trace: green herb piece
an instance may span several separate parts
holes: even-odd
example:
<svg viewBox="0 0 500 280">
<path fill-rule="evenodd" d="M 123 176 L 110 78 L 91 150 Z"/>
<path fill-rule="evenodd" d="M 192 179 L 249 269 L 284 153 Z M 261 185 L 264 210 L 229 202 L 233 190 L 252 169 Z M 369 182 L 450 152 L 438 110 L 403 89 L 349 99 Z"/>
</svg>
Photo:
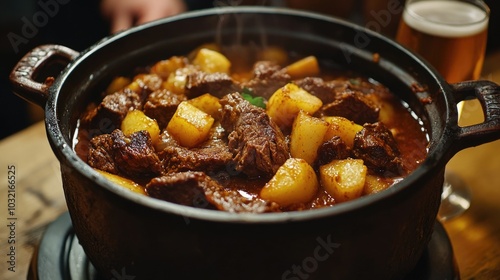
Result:
<svg viewBox="0 0 500 280">
<path fill-rule="evenodd" d="M 262 97 L 253 97 L 253 93 L 251 89 L 245 88 L 244 88 L 242 92 L 242 97 L 246 100 L 250 102 L 251 104 L 261 108 L 265 109 L 266 107 L 265 99 Z"/>
</svg>

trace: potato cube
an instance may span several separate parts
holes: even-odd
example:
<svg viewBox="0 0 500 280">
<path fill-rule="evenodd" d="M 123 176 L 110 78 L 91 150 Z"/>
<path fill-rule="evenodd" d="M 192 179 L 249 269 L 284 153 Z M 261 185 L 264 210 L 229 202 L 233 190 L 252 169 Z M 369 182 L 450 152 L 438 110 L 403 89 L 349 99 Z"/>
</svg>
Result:
<svg viewBox="0 0 500 280">
<path fill-rule="evenodd" d="M 273 178 L 263 187 L 260 193 L 260 197 L 267 200 L 275 202 L 283 206 L 287 206 L 298 203 L 305 203 L 311 201 L 317 192 L 319 185 L 316 175 L 312 167 L 303 159 L 289 158 L 277 171 Z"/>
<path fill-rule="evenodd" d="M 159 138 L 160 130 L 159 126 L 156 120 L 149 117 L 139 110 L 132 110 L 127 113 L 121 124 L 121 130 L 123 131 L 124 135 L 129 136 L 134 133 L 139 131 L 146 130 L 149 134 L 151 138 L 153 144 L 157 142 Z"/>
<path fill-rule="evenodd" d="M 191 61 L 195 58 L 199 51 L 199 50 L 203 49 L 207 49 L 218 52 L 221 52 L 221 49 L 219 45 L 215 43 L 205 43 L 203 44 L 202 44 L 190 52 L 187 57 Z"/>
<path fill-rule="evenodd" d="M 215 73 L 219 72 L 229 74 L 231 66 L 231 62 L 222 54 L 219 52 L 205 48 L 201 48 L 198 52 L 196 56 L 192 62 L 195 65 L 199 66 L 202 71 L 209 73 Z"/>
<path fill-rule="evenodd" d="M 186 58 L 177 56 L 174 56 L 168 59 L 159 61 L 153 65 L 150 72 L 158 75 L 163 79 L 167 79 L 170 75 L 170 74 L 175 72 L 176 70 L 186 66 L 188 62 Z"/>
<path fill-rule="evenodd" d="M 131 83 L 126 86 L 126 88 L 130 89 L 130 90 L 135 92 L 138 93 L 142 91 L 144 84 L 143 80 L 145 75 L 147 74 L 139 74 L 135 76 L 134 77 Z"/>
<path fill-rule="evenodd" d="M 335 116 L 330 116 L 322 118 L 330 124 L 329 128 L 325 135 L 325 142 L 331 139 L 335 136 L 339 136 L 345 143 L 348 147 L 352 148 L 354 140 L 356 133 L 362 130 L 364 128 L 360 125 L 355 123 L 350 120 L 343 117 Z"/>
<path fill-rule="evenodd" d="M 280 126 L 288 127 L 292 125 L 294 119 L 301 110 L 302 110 L 311 115 L 315 113 L 323 104 L 321 100 L 303 89 L 292 83 L 289 83 L 275 92 L 268 101 L 267 108 L 266 110 L 269 116 Z"/>
<path fill-rule="evenodd" d="M 166 81 L 165 80 L 162 84 L 162 88 L 166 89 L 171 92 L 175 94 L 181 95 L 185 94 L 185 88 L 187 81 L 187 72 L 189 71 L 183 71 L 183 69 L 179 70 L 174 72 L 170 74 Z"/>
<path fill-rule="evenodd" d="M 107 95 L 112 94 L 121 90 L 131 83 L 131 81 L 129 78 L 123 77 L 120 76 L 113 79 L 111 83 L 108 86 L 106 90 L 106 93 Z"/>
<path fill-rule="evenodd" d="M 380 105 L 378 105 L 380 109 L 379 114 L 379 121 L 387 124 L 394 120 L 396 117 L 397 119 L 397 113 L 395 112 L 395 108 L 388 102 L 380 102 Z"/>
<path fill-rule="evenodd" d="M 218 118 L 219 113 L 219 109 L 222 107 L 220 103 L 218 98 L 208 93 L 207 93 L 200 96 L 188 100 L 189 103 L 199 109 L 215 118 Z"/>
<path fill-rule="evenodd" d="M 127 88 L 134 92 L 138 93 L 142 90 L 141 86 L 138 82 L 138 81 L 135 80 L 133 81 L 128 85 L 125 87 Z"/>
<path fill-rule="evenodd" d="M 292 157 L 297 158 L 301 158 L 312 165 L 316 159 L 319 146 L 324 142 L 324 137 L 330 125 L 325 121 L 321 119 L 313 117 L 301 110 L 293 123 L 290 139 L 290 152 Z"/>
<path fill-rule="evenodd" d="M 321 184 L 330 195 L 338 202 L 342 202 L 351 200 L 360 197 L 363 192 L 367 172 L 367 168 L 361 159 L 347 159 L 343 160 L 334 160 L 328 164 L 324 165 L 320 167 L 320 180 Z"/>
<path fill-rule="evenodd" d="M 131 180 L 118 175 L 107 172 L 97 169 L 93 168 L 104 177 L 110 181 L 123 187 L 134 192 L 141 194 L 146 195 L 146 193 L 144 187 L 143 187 L 137 183 Z"/>
<path fill-rule="evenodd" d="M 184 101 L 179 104 L 177 109 L 167 126 L 167 130 L 170 135 L 179 142 L 180 145 L 190 148 L 194 147 L 202 143 L 208 138 L 210 130 L 214 122 L 214 118 L 186 101 Z"/>
<path fill-rule="evenodd" d="M 285 67 L 286 73 L 290 75 L 292 79 L 297 79 L 306 77 L 311 76 L 315 76 L 319 74 L 320 70 L 318 62 L 315 56 L 309 56 L 304 58 L 303 58 Z"/>
<path fill-rule="evenodd" d="M 392 185 L 392 181 L 373 175 L 368 174 L 366 177 L 364 189 L 363 193 L 366 194 L 372 194 L 377 193 L 386 189 L 391 185 Z"/>
</svg>

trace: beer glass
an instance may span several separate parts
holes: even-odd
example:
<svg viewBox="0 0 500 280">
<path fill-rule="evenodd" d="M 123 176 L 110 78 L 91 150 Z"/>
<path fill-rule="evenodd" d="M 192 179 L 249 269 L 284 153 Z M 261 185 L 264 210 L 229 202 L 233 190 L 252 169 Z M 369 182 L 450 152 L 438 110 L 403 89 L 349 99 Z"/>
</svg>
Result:
<svg viewBox="0 0 500 280">
<path fill-rule="evenodd" d="M 450 83 L 455 83 L 468 80 L 477 80 L 480 76 L 485 54 L 487 38 L 487 30 L 490 12 L 488 7 L 482 0 L 407 0 L 395 39 L 401 44 L 421 55 L 426 60 Z M 439 212 L 439 219 L 445 220 L 460 214 L 470 206 L 470 191 L 457 175 L 447 170 L 445 174 L 445 182 L 443 188 L 442 203 Z M 458 110 L 459 116 L 464 103 L 460 102 Z"/>
</svg>

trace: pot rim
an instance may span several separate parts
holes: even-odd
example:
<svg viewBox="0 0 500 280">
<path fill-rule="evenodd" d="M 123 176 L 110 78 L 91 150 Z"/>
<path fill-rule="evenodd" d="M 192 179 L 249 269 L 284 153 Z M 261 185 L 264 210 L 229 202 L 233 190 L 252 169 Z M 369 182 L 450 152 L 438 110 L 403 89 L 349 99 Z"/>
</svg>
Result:
<svg viewBox="0 0 500 280">
<path fill-rule="evenodd" d="M 329 216 L 335 216 L 365 208 L 385 200 L 412 187 L 420 187 L 416 183 L 430 172 L 439 170 L 438 166 L 446 161 L 444 154 L 449 148 L 447 141 L 441 141 L 449 127 L 448 123 L 444 128 L 443 132 L 438 139 L 434 140 L 435 144 L 434 148 L 428 151 L 426 159 L 412 172 L 402 180 L 384 191 L 374 194 L 361 197 L 351 201 L 340 203 L 330 207 L 300 211 L 273 213 L 233 213 L 222 211 L 197 208 L 178 204 L 135 193 L 113 183 L 103 177 L 77 156 L 73 148 L 73 144 L 66 142 L 60 127 L 57 109 L 57 102 L 62 85 L 75 67 L 97 50 L 111 44 L 118 39 L 154 26 L 166 24 L 173 21 L 185 20 L 191 18 L 236 13 L 274 14 L 317 19 L 347 26 L 355 30 L 359 30 L 370 36 L 382 40 L 395 47 L 420 64 L 423 70 L 430 74 L 443 93 L 446 105 L 445 112 L 447 119 L 453 112 L 450 101 L 453 97 L 447 94 L 451 89 L 441 76 L 426 62 L 414 53 L 390 39 L 369 29 L 338 18 L 311 12 L 281 7 L 273 7 L 239 6 L 231 7 L 213 8 L 185 13 L 136 26 L 104 38 L 82 52 L 64 69 L 50 88 L 45 110 L 45 118 L 47 134 L 54 151 L 61 163 L 65 162 L 72 168 L 107 191 L 131 202 L 168 214 L 178 215 L 187 219 L 192 219 L 226 223 L 281 223 L 319 219 Z"/>
</svg>

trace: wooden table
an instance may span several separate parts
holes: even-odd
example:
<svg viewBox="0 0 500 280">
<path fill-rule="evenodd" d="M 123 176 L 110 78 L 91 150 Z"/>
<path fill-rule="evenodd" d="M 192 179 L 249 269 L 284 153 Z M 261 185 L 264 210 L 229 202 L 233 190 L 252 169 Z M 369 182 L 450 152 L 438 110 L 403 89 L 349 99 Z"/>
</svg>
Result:
<svg viewBox="0 0 500 280">
<path fill-rule="evenodd" d="M 59 164 L 50 147 L 46 137 L 44 123 L 40 122 L 0 142 L 0 198 L 0 279 L 10 280 L 26 279 L 30 261 L 34 251 L 47 225 L 67 209 L 63 192 Z M 10 216 L 6 203 L 8 199 L 8 172 L 15 169 L 15 206 L 14 215 Z M 6 226 L 11 222 L 15 222 L 15 234 L 11 235 L 15 237 L 15 252 L 16 256 L 15 273 L 9 270 L 8 256 L 10 247 L 9 241 L 10 229 Z M 11 217 L 17 220 L 7 220 Z"/>
<path fill-rule="evenodd" d="M 52 152 L 47 140 L 43 123 L 38 123 L 0 142 L 0 279 L 10 280 L 26 278 L 32 256 L 46 226 L 61 214 L 67 210 L 63 193 L 58 161 Z M 448 169 L 460 174 L 461 178 L 472 188 L 472 206 L 465 214 L 444 223 L 452 243 L 462 279 L 499 279 L 500 275 L 500 155 L 500 140 L 461 151 L 449 162 Z M 487 57 L 484 69 L 484 78 L 500 83 L 500 52 Z M 464 125 L 480 121 L 482 114 L 476 103 L 466 103 L 462 121 Z M 15 208 L 12 216 L 8 214 L 8 181 L 9 171 L 15 170 Z M 10 246 L 8 242 L 15 239 L 15 272 L 9 270 Z M 12 221 L 16 226 L 10 239 L 11 232 L 8 226 Z"/>
</svg>

